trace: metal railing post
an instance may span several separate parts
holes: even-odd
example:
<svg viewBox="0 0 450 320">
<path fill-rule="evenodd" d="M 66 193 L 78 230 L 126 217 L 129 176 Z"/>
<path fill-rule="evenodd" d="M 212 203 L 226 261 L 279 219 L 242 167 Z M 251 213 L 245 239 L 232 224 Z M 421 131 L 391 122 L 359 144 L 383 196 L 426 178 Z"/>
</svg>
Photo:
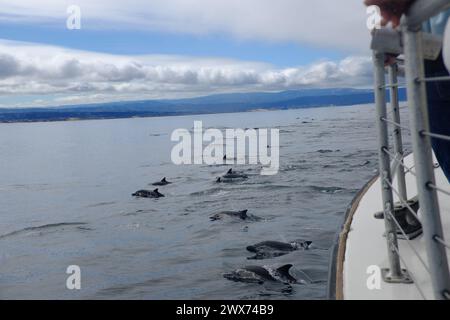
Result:
<svg viewBox="0 0 450 320">
<path fill-rule="evenodd" d="M 387 118 L 385 79 L 385 69 L 384 64 L 386 55 L 380 52 L 374 51 L 373 56 L 375 80 L 375 97 L 376 107 L 379 148 L 380 181 L 382 188 L 382 196 L 384 215 L 389 265 L 389 269 L 383 269 L 383 277 L 386 282 L 404 282 L 405 276 L 401 266 L 399 257 L 397 253 L 398 249 L 397 232 L 395 223 L 392 218 L 394 206 L 393 193 L 390 185 L 392 181 L 390 165 L 390 156 L 383 150 L 388 149 L 389 143 L 388 128 L 387 124 L 383 119 Z"/>
<path fill-rule="evenodd" d="M 394 85 L 398 83 L 398 66 L 399 65 L 395 64 L 388 67 L 389 74 L 390 90 L 390 103 L 392 111 L 393 121 L 399 124 L 401 123 L 399 105 L 398 86 Z M 395 127 L 393 133 L 393 138 L 394 152 L 399 161 L 403 163 L 404 152 L 403 149 L 402 132 L 400 127 Z M 398 189 L 401 198 L 406 201 L 408 200 L 407 193 L 404 168 L 400 165 L 398 166 L 397 175 Z"/>
<path fill-rule="evenodd" d="M 436 236 L 443 238 L 443 233 L 440 212 L 436 190 L 429 187 L 429 183 L 435 184 L 435 180 L 433 164 L 431 142 L 430 138 L 421 133 L 429 130 L 428 108 L 427 104 L 425 83 L 421 80 L 424 76 L 424 64 L 422 42 L 422 34 L 419 26 L 416 30 L 411 30 L 406 21 L 403 27 L 403 37 L 405 60 L 405 66 L 408 94 L 408 103 L 410 111 L 410 122 L 415 164 L 416 168 L 417 182 L 422 223 L 430 271 L 435 299 L 445 299 L 445 292 L 450 292 L 450 277 L 447 257 L 445 249 L 441 244 L 434 240 Z"/>
</svg>

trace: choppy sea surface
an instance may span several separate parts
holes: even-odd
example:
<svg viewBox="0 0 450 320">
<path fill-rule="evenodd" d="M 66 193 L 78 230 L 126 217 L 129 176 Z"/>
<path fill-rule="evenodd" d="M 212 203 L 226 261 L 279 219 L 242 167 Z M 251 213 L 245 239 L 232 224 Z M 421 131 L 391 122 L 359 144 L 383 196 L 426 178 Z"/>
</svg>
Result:
<svg viewBox="0 0 450 320">
<path fill-rule="evenodd" d="M 377 168 L 377 153 L 374 109 L 372 105 L 346 107 L 156 118 L 18 124 L 0 124 L 0 299 L 326 299 L 327 273 L 331 246 L 340 227 L 347 207 L 359 189 L 374 175 Z M 276 128 L 280 130 L 280 169 L 276 176 L 260 176 L 261 165 L 225 166 L 191 165 L 175 166 L 170 159 L 171 151 L 175 143 L 170 140 L 172 130 L 179 128 L 191 129 L 197 120 L 203 121 L 204 128 Z M 287 290 L 276 286 L 232 282 L 225 279 L 223 274 L 247 265 L 280 266 L 293 263 L 292 275 L 305 281 Z M 247 260 L 246 246 L 267 240 L 292 241 L 297 239 L 313 241 L 313 249 L 266 260 Z M 158 188 L 167 197 L 158 199 L 136 199 L 130 195 L 138 189 L 154 189 L 148 184 L 159 180 L 165 177 L 174 184 Z M 245 210 L 262 219 L 258 221 L 232 220 L 210 221 L 209 217 L 221 210 Z M 230 168 L 246 172 L 250 179 L 233 183 L 215 184 L 216 177 L 225 173 Z M 81 290 L 67 290 L 68 265 L 78 265 L 81 269 Z"/>
</svg>

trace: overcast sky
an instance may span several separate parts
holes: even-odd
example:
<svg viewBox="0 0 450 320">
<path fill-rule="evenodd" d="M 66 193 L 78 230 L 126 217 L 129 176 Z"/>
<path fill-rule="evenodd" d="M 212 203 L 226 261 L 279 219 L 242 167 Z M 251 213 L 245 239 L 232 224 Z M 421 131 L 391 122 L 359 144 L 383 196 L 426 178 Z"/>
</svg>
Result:
<svg viewBox="0 0 450 320">
<path fill-rule="evenodd" d="M 371 81 L 366 12 L 361 0 L 146 0 L 89 0 L 16 0 L 12 1 L 0 0 L 0 107 L 39 106 L 126 100 L 187 97 L 223 92 L 274 91 L 315 87 L 368 87 Z M 67 30 L 67 8 L 74 3 L 81 8 L 81 30 Z"/>
</svg>

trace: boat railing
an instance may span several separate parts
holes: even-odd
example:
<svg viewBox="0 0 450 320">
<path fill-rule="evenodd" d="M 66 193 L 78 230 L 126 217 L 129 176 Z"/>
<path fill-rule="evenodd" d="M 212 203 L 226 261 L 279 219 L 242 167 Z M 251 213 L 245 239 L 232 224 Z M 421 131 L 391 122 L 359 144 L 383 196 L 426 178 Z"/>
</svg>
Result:
<svg viewBox="0 0 450 320">
<path fill-rule="evenodd" d="M 444 236 L 437 193 L 450 197 L 450 192 L 438 186 L 435 177 L 435 165 L 433 158 L 431 138 L 450 141 L 450 137 L 431 132 L 428 117 L 426 82 L 450 81 L 450 77 L 440 77 L 426 78 L 424 68 L 424 59 L 435 60 L 439 56 L 442 46 L 442 38 L 422 32 L 422 23 L 441 12 L 450 8 L 450 0 L 416 0 L 402 20 L 399 28 L 374 30 L 372 44 L 375 80 L 375 94 L 379 148 L 380 179 L 382 188 L 383 214 L 385 226 L 389 267 L 383 270 L 383 278 L 385 282 L 396 284 L 403 283 L 414 283 L 422 297 L 427 298 L 400 251 L 398 243 L 401 236 L 406 241 L 429 275 L 435 299 L 450 299 L 450 274 L 446 252 L 450 247 Z M 397 215 L 399 205 L 414 220 L 421 225 L 427 256 L 423 257 L 419 254 Z M 398 75 L 404 71 L 408 108 L 410 117 L 408 126 L 401 124 L 399 101 L 399 86 Z M 411 136 L 414 159 L 414 168 L 406 166 L 402 137 L 402 130 L 407 130 Z M 409 200 L 405 174 L 410 174 L 414 176 L 417 184 L 418 202 L 420 206 L 420 214 L 413 207 L 413 203 Z M 403 53 L 403 61 L 385 67 L 386 55 L 398 55 Z M 387 112 L 387 90 L 389 91 L 391 112 Z M 389 135 L 389 126 L 393 127 L 392 140 Z M 394 203 L 394 193 L 399 201 Z M 391 139 L 394 147 L 388 147 Z M 394 176 L 397 182 L 394 187 Z M 386 70 L 388 75 L 386 80 Z"/>
</svg>

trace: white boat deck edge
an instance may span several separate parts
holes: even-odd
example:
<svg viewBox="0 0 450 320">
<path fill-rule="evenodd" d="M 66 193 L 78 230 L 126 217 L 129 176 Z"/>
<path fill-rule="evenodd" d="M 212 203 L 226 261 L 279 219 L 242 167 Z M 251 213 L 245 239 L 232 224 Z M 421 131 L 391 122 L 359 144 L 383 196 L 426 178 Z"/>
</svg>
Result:
<svg viewBox="0 0 450 320">
<path fill-rule="evenodd" d="M 368 266 L 388 267 L 386 239 L 383 235 L 385 231 L 384 220 L 378 220 L 374 218 L 374 213 L 382 210 L 380 179 L 378 177 L 355 204 L 354 210 L 349 217 L 351 224 L 346 241 L 341 242 L 340 247 L 344 246 L 345 254 L 342 269 L 341 280 L 341 288 L 338 280 L 337 286 L 341 293 L 341 298 L 348 300 L 419 300 L 424 299 L 415 285 L 420 287 L 426 299 L 434 299 L 429 275 L 422 265 L 420 261 L 405 240 L 399 240 L 399 248 L 401 256 L 405 260 L 408 270 L 416 281 L 416 284 L 389 284 L 381 281 L 380 289 L 368 289 L 367 280 L 372 275 L 368 273 Z M 450 240 L 450 197 L 438 192 L 443 226 L 446 241 Z M 409 200 L 417 195 L 416 178 L 407 172 L 406 181 Z M 427 264 L 427 257 L 423 237 L 421 236 L 411 241 L 411 243 Z M 437 168 L 435 172 L 437 185 L 446 190 L 450 189 L 449 184 L 441 169 Z M 409 167 L 414 167 L 413 155 L 409 155 L 405 160 L 405 164 Z M 394 200 L 398 202 L 398 197 L 394 194 Z M 395 179 L 393 185 L 398 186 Z M 450 259 L 449 251 L 447 249 L 447 255 Z M 401 267 L 406 268 L 403 262 Z"/>
</svg>

